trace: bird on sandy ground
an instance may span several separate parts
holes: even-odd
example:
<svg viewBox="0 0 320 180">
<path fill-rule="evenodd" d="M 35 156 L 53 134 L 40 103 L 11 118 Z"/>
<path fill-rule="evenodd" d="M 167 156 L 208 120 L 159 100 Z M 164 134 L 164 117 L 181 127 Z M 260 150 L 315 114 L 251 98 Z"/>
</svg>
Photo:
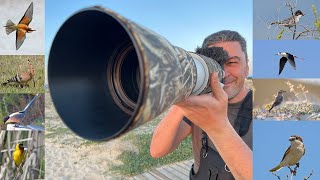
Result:
<svg viewBox="0 0 320 180">
<path fill-rule="evenodd" d="M 271 107 L 268 111 L 270 112 L 273 108 L 280 105 L 283 101 L 284 97 L 283 98 L 283 93 L 287 92 L 283 90 L 279 90 L 277 94 L 276 98 Z"/>
<path fill-rule="evenodd" d="M 296 66 L 294 58 L 298 58 L 302 60 L 306 60 L 303 58 L 298 57 L 286 52 L 280 52 L 275 55 L 279 55 L 282 56 L 280 60 L 279 67 L 279 74 L 277 75 L 280 75 L 282 71 L 283 70 L 286 63 L 288 61 L 293 68 L 295 70 L 296 70 Z"/>
<path fill-rule="evenodd" d="M 21 125 L 25 126 L 30 124 L 30 122 L 25 121 L 25 117 L 29 112 L 30 108 L 33 103 L 39 96 L 39 94 L 36 94 L 33 99 L 29 102 L 25 108 L 21 111 L 16 112 L 11 114 L 7 116 L 3 119 L 5 124 L 9 124 Z"/>
<path fill-rule="evenodd" d="M 277 24 L 281 26 L 284 26 L 290 28 L 297 24 L 300 20 L 301 17 L 305 15 L 299 10 L 297 10 L 294 14 L 294 15 L 282 21 L 275 22 L 271 22 L 270 25 Z"/>
<path fill-rule="evenodd" d="M 15 163 L 16 166 L 19 167 L 20 167 L 20 165 L 24 162 L 26 157 L 25 156 L 25 149 L 24 151 L 25 147 L 22 145 L 24 144 L 18 143 L 20 144 L 16 144 L 15 149 L 13 153 L 13 159 Z"/>
<path fill-rule="evenodd" d="M 16 31 L 16 50 L 18 50 L 21 46 L 26 38 L 26 33 L 30 33 L 34 31 L 36 31 L 28 26 L 32 20 L 33 14 L 33 2 L 32 2 L 26 11 L 24 15 L 17 25 L 15 24 L 9 19 L 4 27 L 5 27 L 7 35 L 11 34 L 14 31 Z"/>
<path fill-rule="evenodd" d="M 291 144 L 288 148 L 284 154 L 282 159 L 280 163 L 275 167 L 269 170 L 270 172 L 274 172 L 279 170 L 283 167 L 287 166 L 290 169 L 291 173 L 293 172 L 290 167 L 290 166 L 297 165 L 295 166 L 299 167 L 299 162 L 302 157 L 305 153 L 305 149 L 302 138 L 301 137 L 297 135 L 292 135 L 294 136 L 290 136 L 289 140 Z"/>
<path fill-rule="evenodd" d="M 28 58 L 28 63 L 29 67 L 26 72 L 20 72 L 18 73 L 14 76 L 7 80 L 8 81 L 1 84 L 4 86 L 5 86 L 10 83 L 14 83 L 21 87 L 22 89 L 25 86 L 29 86 L 28 84 L 32 79 L 33 83 L 33 84 L 35 88 L 35 83 L 34 78 L 35 74 L 35 70 L 29 59 Z"/>
</svg>

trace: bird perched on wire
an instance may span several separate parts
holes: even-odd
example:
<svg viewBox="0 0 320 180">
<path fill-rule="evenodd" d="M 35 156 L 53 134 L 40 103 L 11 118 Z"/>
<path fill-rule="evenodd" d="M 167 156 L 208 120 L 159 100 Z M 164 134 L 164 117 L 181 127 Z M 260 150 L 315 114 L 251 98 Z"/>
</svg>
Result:
<svg viewBox="0 0 320 180">
<path fill-rule="evenodd" d="M 24 151 L 25 147 L 22 145 L 24 144 L 18 143 L 20 144 L 16 144 L 15 149 L 13 153 L 13 159 L 15 163 L 16 166 L 19 167 L 20 167 L 20 165 L 24 162 L 26 157 L 25 156 L 25 149 Z"/>
<path fill-rule="evenodd" d="M 291 28 L 292 27 L 298 23 L 299 22 L 301 17 L 305 15 L 299 10 L 297 10 L 294 14 L 294 15 L 282 21 L 275 22 L 271 22 L 270 25 L 276 24 L 287 27 Z"/>
<path fill-rule="evenodd" d="M 293 68 L 295 70 L 296 70 L 296 66 L 294 58 L 298 58 L 302 60 L 304 60 L 304 58 L 302 58 L 298 57 L 286 52 L 280 52 L 275 55 L 279 55 L 282 56 L 280 60 L 279 67 L 279 74 L 277 75 L 280 75 L 282 71 L 283 70 L 286 63 L 288 61 Z"/>
<path fill-rule="evenodd" d="M 271 107 L 269 110 L 269 112 L 275 107 L 280 105 L 283 101 L 284 97 L 283 98 L 283 93 L 287 91 L 281 90 L 279 90 L 277 94 L 276 98 Z"/>
<path fill-rule="evenodd" d="M 19 85 L 19 86 L 23 88 L 24 86 L 28 86 L 29 81 L 33 80 L 33 84 L 35 88 L 35 83 L 34 78 L 35 74 L 35 70 L 29 59 L 28 58 L 28 63 L 29 67 L 26 72 L 22 72 L 18 73 L 14 76 L 7 80 L 8 81 L 1 84 L 5 86 L 9 83 L 15 83 Z"/>
<path fill-rule="evenodd" d="M 20 48 L 24 41 L 26 37 L 26 33 L 30 33 L 34 31 L 36 31 L 28 26 L 32 20 L 33 14 L 33 2 L 32 2 L 26 11 L 24 15 L 17 25 L 15 24 L 9 19 L 4 27 L 5 27 L 7 35 L 11 34 L 14 31 L 16 31 L 16 50 L 18 50 Z"/>
<path fill-rule="evenodd" d="M 302 157 L 305 153 L 305 149 L 302 138 L 301 137 L 297 135 L 292 135 L 294 136 L 290 136 L 289 140 L 291 144 L 288 148 L 284 154 L 282 159 L 280 163 L 275 167 L 269 170 L 270 172 L 274 172 L 280 170 L 281 168 L 286 166 L 292 171 L 290 167 L 290 166 L 297 165 L 299 168 L 299 162 Z"/>
<path fill-rule="evenodd" d="M 30 108 L 35 100 L 39 97 L 39 94 L 36 94 L 33 99 L 29 102 L 25 108 L 21 111 L 16 112 L 11 114 L 7 116 L 3 119 L 5 124 L 9 124 L 22 125 L 24 126 L 29 125 L 30 122 L 25 121 L 25 117 L 29 112 Z"/>
</svg>

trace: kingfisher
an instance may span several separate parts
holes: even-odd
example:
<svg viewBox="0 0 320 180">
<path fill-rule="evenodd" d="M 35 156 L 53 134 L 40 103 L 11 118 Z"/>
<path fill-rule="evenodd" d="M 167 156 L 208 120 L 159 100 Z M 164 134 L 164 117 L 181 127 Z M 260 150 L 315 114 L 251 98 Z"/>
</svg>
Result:
<svg viewBox="0 0 320 180">
<path fill-rule="evenodd" d="M 292 27 L 298 23 L 299 22 L 301 17 L 305 15 L 299 10 L 297 10 L 294 14 L 294 15 L 282 21 L 275 22 L 271 22 L 270 25 L 276 24 L 287 27 L 291 28 Z"/>
<path fill-rule="evenodd" d="M 32 2 L 26 11 L 24 15 L 17 25 L 15 24 L 9 19 L 4 27 L 5 27 L 7 35 L 8 35 L 14 31 L 16 31 L 16 50 L 18 50 L 20 48 L 24 41 L 26 37 L 26 33 L 30 33 L 34 31 L 36 31 L 28 26 L 32 20 L 33 12 L 33 2 Z"/>
<path fill-rule="evenodd" d="M 280 75 L 282 71 L 283 70 L 286 63 L 288 61 L 295 71 L 296 69 L 295 58 L 300 58 L 298 59 L 304 60 L 304 58 L 301 58 L 286 52 L 280 52 L 275 55 L 279 55 L 282 56 L 280 60 L 279 69 L 279 74 L 277 75 Z"/>
</svg>

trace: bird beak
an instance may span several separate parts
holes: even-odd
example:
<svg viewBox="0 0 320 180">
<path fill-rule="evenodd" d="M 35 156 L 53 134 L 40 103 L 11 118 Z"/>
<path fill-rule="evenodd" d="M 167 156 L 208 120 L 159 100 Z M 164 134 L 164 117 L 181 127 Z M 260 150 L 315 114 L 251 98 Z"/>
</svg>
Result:
<svg viewBox="0 0 320 180">
<path fill-rule="evenodd" d="M 290 136 L 289 141 L 291 141 L 295 140 L 295 137 L 291 137 Z"/>
</svg>

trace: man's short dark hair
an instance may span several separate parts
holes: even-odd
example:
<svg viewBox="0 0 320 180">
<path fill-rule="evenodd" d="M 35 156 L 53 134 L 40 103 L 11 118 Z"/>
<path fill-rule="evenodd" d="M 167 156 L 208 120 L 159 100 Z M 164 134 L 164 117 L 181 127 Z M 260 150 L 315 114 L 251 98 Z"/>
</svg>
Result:
<svg viewBox="0 0 320 180">
<path fill-rule="evenodd" d="M 205 39 L 202 45 L 203 49 L 204 47 L 208 47 L 209 45 L 221 42 L 228 42 L 235 41 L 239 42 L 240 46 L 241 46 L 242 50 L 245 54 L 246 61 L 248 62 L 247 48 L 246 41 L 238 32 L 229 30 L 224 30 L 217 32 L 210 35 L 206 38 Z"/>
</svg>

